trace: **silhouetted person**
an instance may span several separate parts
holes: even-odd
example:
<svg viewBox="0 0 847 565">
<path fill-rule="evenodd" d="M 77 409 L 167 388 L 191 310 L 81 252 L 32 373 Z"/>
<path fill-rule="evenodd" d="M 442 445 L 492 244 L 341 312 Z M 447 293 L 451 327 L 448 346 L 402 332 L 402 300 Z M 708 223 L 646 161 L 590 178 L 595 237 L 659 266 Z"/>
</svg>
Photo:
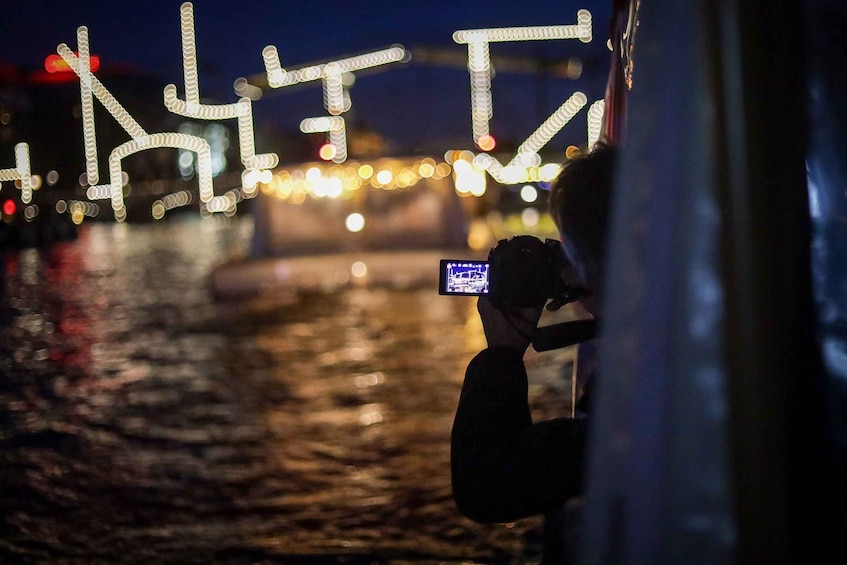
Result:
<svg viewBox="0 0 847 565">
<path fill-rule="evenodd" d="M 485 297 L 479 297 L 478 308 L 488 345 L 468 365 L 452 432 L 451 462 L 454 499 L 461 512 L 474 521 L 500 523 L 543 514 L 547 516 L 544 564 L 571 563 L 574 540 L 567 539 L 578 533 L 578 524 L 573 517 L 563 525 L 562 517 L 570 515 L 581 494 L 588 419 L 590 379 L 577 404 L 577 417 L 533 422 L 528 402 L 528 384 L 523 358 L 545 305 L 500 311 Z M 600 318 L 607 230 L 616 155 L 614 147 L 599 144 L 594 151 L 568 161 L 551 189 L 549 204 L 570 266 L 563 275 L 567 283 L 591 291 L 572 306 L 584 316 Z M 557 309 L 562 304 L 551 302 L 547 309 Z"/>
</svg>

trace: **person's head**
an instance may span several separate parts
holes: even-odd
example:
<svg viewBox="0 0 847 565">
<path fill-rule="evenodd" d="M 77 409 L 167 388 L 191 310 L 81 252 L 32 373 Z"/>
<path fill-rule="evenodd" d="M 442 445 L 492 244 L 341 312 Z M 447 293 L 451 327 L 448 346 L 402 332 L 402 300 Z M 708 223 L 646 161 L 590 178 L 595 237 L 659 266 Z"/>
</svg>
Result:
<svg viewBox="0 0 847 565">
<path fill-rule="evenodd" d="M 549 197 L 550 212 L 559 230 L 566 255 L 574 267 L 577 279 L 574 283 L 592 290 L 595 300 L 601 292 L 606 255 L 607 237 L 617 154 L 616 149 L 612 145 L 599 144 L 589 153 L 578 155 L 568 161 L 552 186 Z"/>
</svg>

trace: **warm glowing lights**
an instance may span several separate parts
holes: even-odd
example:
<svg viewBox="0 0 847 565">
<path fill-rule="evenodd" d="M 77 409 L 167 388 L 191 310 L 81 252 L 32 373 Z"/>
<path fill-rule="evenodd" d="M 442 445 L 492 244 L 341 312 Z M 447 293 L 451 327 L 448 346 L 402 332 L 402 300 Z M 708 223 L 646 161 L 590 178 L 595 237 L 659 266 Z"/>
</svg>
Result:
<svg viewBox="0 0 847 565">
<path fill-rule="evenodd" d="M 305 133 L 320 133 L 344 128 L 344 119 L 336 116 L 324 116 L 326 117 L 308 118 L 301 121 L 300 126 L 300 130 Z"/>
<path fill-rule="evenodd" d="M 357 171 L 358 176 L 366 180 L 372 177 L 374 173 L 373 167 L 368 164 L 364 164 L 359 167 Z"/>
<path fill-rule="evenodd" d="M 149 136 L 145 131 L 90 71 L 88 64 L 88 33 L 84 26 L 77 29 L 77 37 L 80 57 L 76 56 L 65 44 L 60 44 L 56 50 L 80 78 L 82 105 L 82 114 L 87 169 L 85 183 L 96 187 L 99 177 L 94 124 L 93 101 L 89 108 L 86 102 L 93 94 L 133 139 L 130 143 L 138 146 L 133 150 L 126 144 L 113 150 L 109 158 L 110 182 L 108 190 L 116 220 L 123 221 L 126 215 L 123 199 L 122 180 L 123 176 L 120 167 L 120 161 L 122 157 L 147 147 Z M 75 222 L 78 215 L 74 215 Z"/>
<path fill-rule="evenodd" d="M 361 261 L 357 261 L 352 264 L 351 269 L 351 273 L 354 277 L 359 278 L 364 278 L 367 274 L 367 267 L 365 263 Z"/>
<path fill-rule="evenodd" d="M 82 223 L 85 217 L 95 217 L 99 215 L 99 207 L 95 203 L 73 200 L 59 200 L 55 206 L 56 212 L 60 214 L 68 213 L 74 223 L 78 225 Z"/>
<path fill-rule="evenodd" d="M 494 137 L 489 134 L 481 135 L 477 142 L 477 144 L 481 150 L 486 151 L 492 151 L 496 145 L 496 141 Z"/>
<path fill-rule="evenodd" d="M 276 171 L 262 189 L 265 194 L 298 204 L 304 201 L 306 197 L 338 199 L 349 199 L 364 186 L 369 186 L 374 189 L 389 190 L 407 189 L 415 186 L 424 178 L 439 180 L 449 176 L 452 169 L 447 163 L 438 163 L 429 156 L 411 163 L 404 164 L 396 159 L 384 159 L 372 164 L 363 164 L 353 163 L 346 166 L 321 162 L 314 163 L 305 168 L 283 169 Z M 421 174 L 421 169 L 432 173 L 427 177 Z"/>
<path fill-rule="evenodd" d="M 384 169 L 379 171 L 376 175 L 376 180 L 379 184 L 384 185 L 389 185 L 393 179 L 394 176 L 391 171 L 387 169 Z"/>
<path fill-rule="evenodd" d="M 517 153 L 510 164 L 516 164 L 520 162 L 526 162 L 528 156 L 535 156 L 540 149 L 574 117 L 587 103 L 587 97 L 581 92 L 576 92 L 566 101 L 518 148 Z"/>
<path fill-rule="evenodd" d="M 588 43 L 592 38 L 592 20 L 590 12 L 586 10 L 579 10 L 577 14 L 577 25 L 562 25 L 462 30 L 454 31 L 453 38 L 456 43 L 468 45 L 468 67 L 470 75 L 472 130 L 474 142 L 482 151 L 490 151 L 494 146 L 489 130 L 489 124 L 493 116 L 493 97 L 491 91 L 491 81 L 493 73 L 489 51 L 489 43 L 496 42 L 575 39 Z"/>
<path fill-rule="evenodd" d="M 487 153 L 474 154 L 466 150 L 462 151 L 452 150 L 445 153 L 445 159 L 453 164 L 458 177 L 472 170 L 479 172 L 485 171 L 499 183 L 507 185 L 535 182 L 549 182 L 556 178 L 561 170 L 561 165 L 557 163 L 542 163 L 540 156 L 536 153 L 529 153 L 520 155 L 508 165 L 504 166 L 494 157 Z M 464 196 L 474 194 L 470 187 L 479 181 L 474 180 L 470 181 L 460 180 L 456 187 L 457 193 Z M 473 165 L 470 170 L 467 164 Z"/>
<path fill-rule="evenodd" d="M 309 118 L 303 120 L 300 125 L 300 129 L 305 133 L 329 132 L 329 142 L 319 149 L 319 156 L 325 160 L 331 160 L 337 163 L 343 163 L 347 158 L 346 127 L 343 118 L 336 116 Z"/>
<path fill-rule="evenodd" d="M 592 38 L 592 33 L 591 29 L 592 19 L 590 12 L 584 9 L 577 12 L 577 18 L 578 24 L 572 25 L 532 26 L 525 27 L 497 28 L 466 30 L 459 30 L 453 33 L 453 38 L 456 43 L 462 44 L 476 41 L 501 42 L 547 40 L 578 39 L 586 43 L 590 42 Z"/>
<path fill-rule="evenodd" d="M 284 86 L 287 72 L 282 68 L 277 48 L 272 45 L 267 45 L 262 51 L 262 55 L 266 71 L 269 86 L 273 88 L 278 88 Z"/>
<path fill-rule="evenodd" d="M 562 167 L 559 163 L 546 163 L 539 168 L 538 172 L 539 180 L 545 182 L 549 182 L 553 180 L 558 176 L 561 171 Z"/>
<path fill-rule="evenodd" d="M 110 199 L 117 220 L 122 221 L 126 216 L 123 187 L 127 182 L 126 175 L 121 169 L 121 160 L 127 156 L 145 150 L 160 147 L 171 147 L 195 153 L 200 197 L 202 213 L 220 211 L 231 215 L 242 196 L 241 189 L 232 190 L 221 196 L 214 196 L 212 177 L 212 161 L 209 143 L 199 136 L 169 132 L 149 135 L 120 104 L 92 73 L 88 29 L 83 26 L 77 29 L 78 56 L 63 43 L 56 50 L 63 60 L 80 78 L 81 105 L 86 162 L 86 174 L 80 177 L 80 186 L 88 186 L 87 194 L 90 199 Z M 189 1 L 180 5 L 180 20 L 185 88 L 185 100 L 178 100 L 176 86 L 170 84 L 164 88 L 164 103 L 167 109 L 178 115 L 203 120 L 237 119 L 240 155 L 246 173 L 253 172 L 258 179 L 270 177 L 270 169 L 278 165 L 278 157 L 275 153 L 256 154 L 251 99 L 243 97 L 233 104 L 209 105 L 200 103 L 193 11 L 193 6 Z M 96 97 L 133 139 L 113 149 L 109 157 L 109 185 L 98 185 L 99 177 L 92 97 Z M 152 211 L 154 217 L 174 207 L 182 206 L 183 197 L 178 194 L 170 198 L 166 196 L 155 204 Z M 256 185 L 245 183 L 245 195 Z"/>
<path fill-rule="evenodd" d="M 485 170 L 481 169 L 472 162 L 464 159 L 458 159 L 453 164 L 455 190 L 460 196 L 466 196 L 470 195 L 477 196 L 482 196 L 486 190 L 486 181 Z"/>
<path fill-rule="evenodd" d="M 335 147 L 330 143 L 326 143 L 320 147 L 319 152 L 319 157 L 324 160 L 328 161 L 332 160 L 335 156 L 337 152 Z"/>
<path fill-rule="evenodd" d="M 602 127 L 605 108 L 605 101 L 601 99 L 596 101 L 590 106 L 588 111 L 587 130 L 588 146 L 589 150 L 593 149 L 600 137 Z"/>
<path fill-rule="evenodd" d="M 531 203 L 535 202 L 538 197 L 538 191 L 534 186 L 526 185 L 521 188 L 520 194 L 521 198 L 524 202 Z"/>
<path fill-rule="evenodd" d="M 323 118 L 308 118 L 301 123 L 301 130 L 306 133 L 325 132 L 334 151 L 329 159 L 324 157 L 324 153 L 329 154 L 331 150 L 321 147 L 321 158 L 340 163 L 346 161 L 348 155 L 345 121 L 338 116 L 351 109 L 351 102 L 347 88 L 353 81 L 352 72 L 396 62 L 407 62 L 410 56 L 402 46 L 396 45 L 386 49 L 326 63 L 289 71 L 285 70 L 281 65 L 277 48 L 269 44 L 261 51 L 270 88 L 280 88 L 304 82 L 322 80 L 324 106 L 331 117 L 327 123 L 317 124 Z"/>
<path fill-rule="evenodd" d="M 248 170 L 260 170 L 274 168 L 278 163 L 278 157 L 275 153 L 255 154 L 255 140 L 251 99 L 243 95 L 236 103 L 216 105 L 201 104 L 200 99 L 193 8 L 192 2 L 184 2 L 180 8 L 180 22 L 183 56 L 185 91 L 186 98 L 184 102 L 178 99 L 175 85 L 167 85 L 164 90 L 164 102 L 167 109 L 176 114 L 196 119 L 209 120 L 237 119 L 240 156 L 243 166 Z M 204 202 L 208 200 L 201 198 Z"/>
<path fill-rule="evenodd" d="M 179 207 L 187 206 L 193 202 L 194 198 L 190 191 L 185 190 L 166 195 L 162 199 L 155 201 L 151 208 L 151 213 L 154 219 L 162 219 L 167 211 Z"/>
<path fill-rule="evenodd" d="M 540 215 L 538 211 L 534 208 L 525 208 L 521 213 L 521 218 L 522 222 L 525 226 L 529 228 L 533 228 L 537 226 L 540 220 Z"/>
<path fill-rule="evenodd" d="M 29 146 L 25 143 L 19 143 L 15 145 L 15 168 L 7 169 L 0 169 L 0 182 L 9 181 L 19 181 L 21 192 L 21 199 L 23 203 L 29 203 L 31 199 L 33 187 L 33 179 L 30 168 Z"/>
<path fill-rule="evenodd" d="M 93 69 L 90 60 L 88 30 L 84 25 L 77 29 L 77 39 L 79 58 L 78 72 L 80 80 L 81 110 L 83 126 L 84 148 L 86 159 L 86 173 L 91 183 L 97 183 L 99 179 L 94 121 L 91 73 Z M 66 60 L 64 55 L 60 55 L 67 66 L 73 68 Z"/>
<path fill-rule="evenodd" d="M 196 105 L 200 105 L 199 86 L 199 82 L 197 66 L 193 9 L 193 5 L 189 2 L 185 2 L 180 7 L 180 24 L 182 45 L 185 91 L 186 101 L 190 107 Z"/>
<path fill-rule="evenodd" d="M 359 213 L 352 213 L 347 216 L 345 222 L 345 226 L 347 230 L 354 233 L 362 231 L 364 227 L 365 223 L 365 219 L 363 215 Z"/>
<path fill-rule="evenodd" d="M 116 220 L 126 218 L 125 196 L 133 189 L 120 165 L 123 159 L 141 151 L 161 147 L 176 148 L 189 153 L 184 168 L 197 173 L 201 214 L 233 214 L 242 199 L 255 197 L 260 191 L 300 203 L 308 196 L 327 198 L 352 198 L 355 191 L 375 189 L 398 190 L 413 186 L 422 179 L 441 179 L 453 173 L 456 191 L 462 195 L 482 196 L 486 190 L 486 175 L 503 184 L 524 184 L 520 195 L 529 203 L 539 198 L 536 188 L 527 183 L 550 182 L 561 171 L 561 165 L 543 162 L 538 152 L 588 104 L 584 93 L 576 92 L 522 143 L 506 166 L 490 153 L 498 145 L 488 128 L 493 115 L 491 43 L 503 42 L 572 39 L 588 42 L 592 37 L 592 20 L 589 11 L 579 10 L 576 25 L 461 30 L 454 33 L 454 41 L 468 45 L 468 68 L 470 73 L 473 139 L 480 152 L 448 151 L 442 163 L 428 157 L 403 166 L 382 163 L 340 166 L 347 161 L 347 124 L 342 115 L 350 109 L 349 88 L 358 70 L 409 60 L 409 54 L 400 46 L 292 70 L 283 69 L 276 46 L 268 45 L 261 53 L 271 88 L 280 88 L 310 81 L 322 82 L 324 106 L 328 115 L 303 119 L 299 127 L 305 133 L 325 133 L 327 141 L 320 149 L 321 167 L 298 176 L 298 170 L 272 172 L 279 160 L 275 153 L 256 154 L 252 103 L 258 96 L 247 95 L 248 89 L 256 89 L 240 78 L 235 85 L 240 98 L 234 103 L 212 105 L 201 103 L 193 8 L 191 1 L 180 5 L 180 25 L 185 89 L 184 100 L 179 99 L 176 85 L 168 84 L 163 91 L 164 106 L 175 114 L 196 120 L 237 120 L 240 158 L 244 168 L 239 186 L 217 196 L 213 191 L 211 145 L 194 131 L 190 133 L 147 133 L 94 75 L 100 62 L 90 54 L 88 28 L 77 28 L 77 53 L 61 43 L 49 62 L 54 71 L 71 70 L 79 76 L 86 170 L 79 178 L 89 200 L 110 199 Z M 93 105 L 95 97 L 128 133 L 132 140 L 113 148 L 108 157 L 109 178 L 107 183 L 99 176 Z M 40 187 L 40 177 L 31 176 L 28 145 L 17 145 L 15 169 L 0 169 L 0 180 L 17 180 L 23 203 L 30 202 L 32 191 Z M 151 210 L 153 218 L 162 218 L 168 210 L 192 204 L 189 192 L 183 191 L 158 197 Z M 589 149 L 599 140 L 604 109 L 603 100 L 597 100 L 587 111 Z M 89 214 L 76 203 L 73 212 L 67 203 L 69 213 L 82 217 Z M 52 170 L 44 179 L 51 187 L 59 180 Z"/>
<path fill-rule="evenodd" d="M 435 174 L 436 170 L 436 164 L 433 158 L 423 158 L 418 168 L 418 174 L 423 178 L 431 178 Z"/>
<path fill-rule="evenodd" d="M 405 62 L 409 60 L 408 53 L 402 45 L 396 45 L 386 49 L 355 56 L 319 65 L 314 65 L 294 70 L 287 71 L 281 66 L 277 48 L 272 44 L 263 49 L 262 54 L 268 78 L 269 87 L 280 88 L 304 82 L 327 79 L 327 67 L 330 67 L 330 74 L 351 72 L 397 62 Z"/>
</svg>

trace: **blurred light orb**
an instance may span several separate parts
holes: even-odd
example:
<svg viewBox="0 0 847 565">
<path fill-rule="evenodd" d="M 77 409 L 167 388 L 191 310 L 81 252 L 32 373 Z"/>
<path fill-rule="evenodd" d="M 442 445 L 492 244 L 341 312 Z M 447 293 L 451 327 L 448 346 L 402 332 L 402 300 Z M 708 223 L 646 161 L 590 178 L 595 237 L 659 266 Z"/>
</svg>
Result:
<svg viewBox="0 0 847 565">
<path fill-rule="evenodd" d="M 393 179 L 393 175 L 391 171 L 387 169 L 383 169 L 378 172 L 376 176 L 376 180 L 381 184 L 386 185 L 390 183 Z"/>
<path fill-rule="evenodd" d="M 358 172 L 359 177 L 363 179 L 369 179 L 373 174 L 373 166 L 366 164 L 359 167 Z"/>
<path fill-rule="evenodd" d="M 58 182 L 59 178 L 59 176 L 58 172 L 54 170 L 50 170 L 47 174 L 46 176 L 46 180 L 49 186 L 53 186 L 54 185 Z"/>
<path fill-rule="evenodd" d="M 321 159 L 328 161 L 333 159 L 337 152 L 336 147 L 328 142 L 320 147 L 319 151 L 319 155 Z"/>
<path fill-rule="evenodd" d="M 322 172 L 320 168 L 316 167 L 311 167 L 305 171 L 305 179 L 310 182 L 314 183 L 319 181 L 322 177 Z"/>
<path fill-rule="evenodd" d="M 485 134 L 478 139 L 477 144 L 481 150 L 486 151 L 490 151 L 494 149 L 496 145 L 496 141 L 494 137 L 489 134 Z"/>
<path fill-rule="evenodd" d="M 360 261 L 357 261 L 352 264 L 351 268 L 351 272 L 354 277 L 359 278 L 366 276 L 367 272 L 367 267 L 365 263 Z"/>
<path fill-rule="evenodd" d="M 579 156 L 581 152 L 579 148 L 573 145 L 571 145 L 566 148 L 565 154 L 567 159 L 571 159 L 575 158 Z"/>
<path fill-rule="evenodd" d="M 536 201 L 538 197 L 538 192 L 536 188 L 530 185 L 526 185 L 521 188 L 520 195 L 524 202 L 531 203 Z"/>
<path fill-rule="evenodd" d="M 153 219 L 159 220 L 163 218 L 165 214 L 165 206 L 161 200 L 157 200 L 152 206 L 151 212 Z"/>
<path fill-rule="evenodd" d="M 359 232 L 363 229 L 365 224 L 365 220 L 363 215 L 359 213 L 352 213 L 348 215 L 345 221 L 345 226 L 347 230 L 354 233 Z"/>
<path fill-rule="evenodd" d="M 541 166 L 539 173 L 541 180 L 546 181 L 550 181 L 557 177 L 561 169 L 561 165 L 554 163 L 548 163 Z"/>
<path fill-rule="evenodd" d="M 522 211 L 521 217 L 523 224 L 527 227 L 535 227 L 539 223 L 540 217 L 538 211 L 534 208 L 528 208 Z"/>
<path fill-rule="evenodd" d="M 178 163 L 179 167 L 184 168 L 189 168 L 193 166 L 194 160 L 194 153 L 187 151 L 183 151 L 185 152 L 181 152 L 178 158 Z"/>
</svg>

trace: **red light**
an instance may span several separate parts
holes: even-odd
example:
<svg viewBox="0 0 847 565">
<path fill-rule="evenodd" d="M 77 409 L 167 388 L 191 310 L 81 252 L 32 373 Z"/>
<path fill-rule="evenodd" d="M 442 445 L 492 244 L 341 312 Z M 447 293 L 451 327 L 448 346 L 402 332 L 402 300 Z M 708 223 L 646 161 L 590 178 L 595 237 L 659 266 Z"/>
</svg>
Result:
<svg viewBox="0 0 847 565">
<path fill-rule="evenodd" d="M 496 145 L 496 141 L 494 137 L 490 135 L 486 134 L 478 139 L 477 143 L 478 147 L 484 151 L 490 151 L 494 149 Z"/>
<path fill-rule="evenodd" d="M 44 63 L 45 70 L 50 73 L 54 73 L 73 72 L 71 68 L 59 54 L 51 54 L 46 57 Z M 93 72 L 98 70 L 100 66 L 99 56 L 95 55 L 90 55 L 90 70 Z M 79 56 L 78 52 L 75 52 L 75 55 Z"/>
<path fill-rule="evenodd" d="M 320 147 L 319 151 L 319 155 L 321 159 L 328 161 L 334 158 L 338 150 L 331 144 L 327 143 Z"/>
<path fill-rule="evenodd" d="M 16 209 L 16 205 L 14 201 L 8 198 L 4 203 L 2 208 L 4 214 L 9 216 L 14 215 Z"/>
</svg>

